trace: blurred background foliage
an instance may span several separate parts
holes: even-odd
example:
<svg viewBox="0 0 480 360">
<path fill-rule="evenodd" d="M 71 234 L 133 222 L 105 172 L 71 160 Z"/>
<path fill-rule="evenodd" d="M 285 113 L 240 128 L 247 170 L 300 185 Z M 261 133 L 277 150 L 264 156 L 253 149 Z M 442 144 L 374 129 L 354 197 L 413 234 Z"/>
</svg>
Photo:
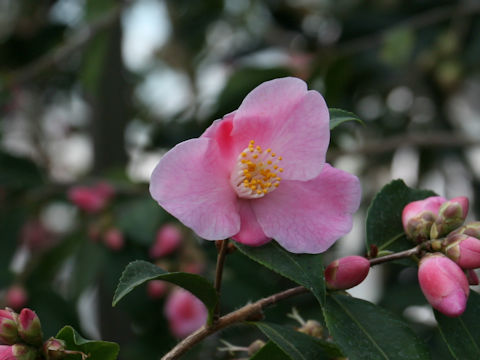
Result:
<svg viewBox="0 0 480 360">
<path fill-rule="evenodd" d="M 182 140 L 198 136 L 212 121 L 236 109 L 245 95 L 262 81 L 285 76 L 298 76 L 324 95 L 329 106 L 356 112 L 366 125 L 346 124 L 333 131 L 328 159 L 335 166 L 359 175 L 364 189 L 363 205 L 356 217 L 354 230 L 325 255 L 326 261 L 343 254 L 364 253 L 364 223 L 366 208 L 375 193 L 393 178 L 403 178 L 410 187 L 429 188 L 446 197 L 465 195 L 471 199 L 471 220 L 480 216 L 480 2 L 473 0 L 341 0 L 162 0 L 0 0 L 0 302 L 9 305 L 8 290 L 19 285 L 26 293 L 26 304 L 39 312 L 46 334 L 51 336 L 65 324 L 71 324 L 88 337 L 119 342 L 122 359 L 156 358 L 174 344 L 163 315 L 163 299 L 151 299 L 145 291 L 137 291 L 116 308 L 110 308 L 114 289 L 125 264 L 135 259 L 151 260 L 148 251 L 161 224 L 175 221 L 149 198 L 147 182 L 151 171 L 165 151 Z M 418 287 L 415 269 L 386 265 L 374 269 L 366 282 L 353 290 L 352 294 L 375 302 L 403 316 L 432 347 L 434 359 L 450 359 L 436 332 L 433 315 Z M 261 268 L 237 252 L 227 258 L 222 310 L 227 311 L 290 285 L 283 279 Z M 216 253 L 214 245 L 197 238 L 184 228 L 182 249 L 160 260 L 162 267 L 184 270 L 188 264 L 200 265 L 194 270 L 212 278 Z M 91 184 L 106 180 L 115 188 L 115 196 L 105 209 L 93 215 L 80 211 L 68 201 L 67 190 L 74 184 Z M 234 327 L 206 341 L 187 355 L 191 358 L 232 358 L 218 351 L 220 337 L 243 347 L 262 335 L 252 328 Z M 312 297 L 303 295 L 266 311 L 269 320 L 295 325 L 286 315 L 294 304 L 305 318 L 321 319 L 321 313 Z M 101 232 L 108 228 L 120 229 L 125 241 L 119 248 L 94 239 L 93 230 Z M 40 226 L 48 245 L 32 246 L 26 236 L 26 225 Z"/>
</svg>

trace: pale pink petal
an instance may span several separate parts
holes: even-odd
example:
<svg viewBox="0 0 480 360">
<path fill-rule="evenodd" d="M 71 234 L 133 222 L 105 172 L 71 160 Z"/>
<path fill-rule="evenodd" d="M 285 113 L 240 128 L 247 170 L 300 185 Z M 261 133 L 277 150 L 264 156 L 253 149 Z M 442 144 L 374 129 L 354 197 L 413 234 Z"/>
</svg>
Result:
<svg viewBox="0 0 480 360">
<path fill-rule="evenodd" d="M 234 115 L 232 135 L 236 154 L 247 147 L 250 139 L 263 149 L 271 148 L 274 153 L 283 158 L 282 165 L 284 169 L 283 178 L 293 180 L 310 180 L 317 176 L 320 172 L 325 160 L 325 156 L 329 141 L 329 116 L 328 109 L 322 96 L 317 91 L 307 91 L 306 85 L 302 80 L 291 78 L 284 78 L 263 83 L 249 94 Z"/>
<path fill-rule="evenodd" d="M 217 240 L 227 238 L 237 233 L 240 229 L 240 217 L 238 213 L 237 197 L 229 182 L 230 173 L 223 162 L 219 160 L 220 155 L 218 146 L 212 141 L 206 138 L 187 140 L 177 145 L 162 158 L 152 174 L 150 185 L 150 192 L 153 198 L 166 210 L 192 229 L 200 236 L 209 240 Z"/>
<path fill-rule="evenodd" d="M 259 246 L 264 244 L 270 241 L 272 239 L 265 235 L 256 218 L 251 207 L 251 201 L 239 199 L 239 210 L 241 221 L 241 225 L 240 232 L 232 237 L 235 241 L 251 246 Z"/>
<path fill-rule="evenodd" d="M 361 193 L 361 188 L 358 178 L 346 172 L 334 168 L 326 163 L 319 176 L 312 180 L 306 182 L 296 181 L 282 181 L 278 189 L 268 194 L 263 198 L 252 201 L 252 207 L 259 223 L 267 236 L 274 238 L 279 244 L 290 252 L 299 253 L 319 253 L 328 249 L 337 239 L 350 231 L 352 226 L 352 214 L 359 208 Z"/>
<path fill-rule="evenodd" d="M 233 168 L 239 154 L 240 150 L 235 149 L 233 139 L 231 135 L 233 127 L 233 120 L 235 112 L 233 112 L 224 116 L 222 120 L 215 120 L 210 127 L 206 129 L 204 133 L 201 136 L 201 138 L 209 138 L 216 141 L 219 148 L 219 152 L 222 160 L 229 169 Z"/>
</svg>

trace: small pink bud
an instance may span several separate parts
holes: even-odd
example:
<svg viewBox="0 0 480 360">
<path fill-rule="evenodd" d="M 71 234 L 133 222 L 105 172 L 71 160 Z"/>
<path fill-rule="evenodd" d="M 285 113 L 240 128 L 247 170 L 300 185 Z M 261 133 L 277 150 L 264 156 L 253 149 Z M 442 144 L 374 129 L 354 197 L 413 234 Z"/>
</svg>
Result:
<svg viewBox="0 0 480 360">
<path fill-rule="evenodd" d="M 205 264 L 200 262 L 193 262 L 191 263 L 182 264 L 180 268 L 180 269 L 182 272 L 186 272 L 194 274 L 202 274 L 205 270 Z"/>
<path fill-rule="evenodd" d="M 369 272 L 370 264 L 366 258 L 359 256 L 348 256 L 336 260 L 329 264 L 325 270 L 325 278 L 327 287 L 331 289 L 342 290 L 351 288 L 361 283 L 365 279 Z"/>
<path fill-rule="evenodd" d="M 6 345 L 0 345 L 0 360 L 35 360 L 38 356 L 36 349 L 24 344 L 15 344 L 10 346 Z"/>
<path fill-rule="evenodd" d="M 27 246 L 31 251 L 36 252 L 46 250 L 51 247 L 54 243 L 54 237 L 52 233 L 46 228 L 40 220 L 37 219 L 26 222 L 23 226 L 21 232 L 21 242 Z"/>
<path fill-rule="evenodd" d="M 42 345 L 43 339 L 43 335 L 40 320 L 35 312 L 28 308 L 24 308 L 20 313 L 18 319 L 18 332 L 21 338 L 28 344 L 38 346 Z"/>
<path fill-rule="evenodd" d="M 171 224 L 166 224 L 161 227 L 158 231 L 156 237 L 155 242 L 150 249 L 150 256 L 155 259 L 164 256 L 168 255 L 175 251 L 181 243 L 182 237 L 182 233 L 178 226 Z"/>
<path fill-rule="evenodd" d="M 404 207 L 402 214 L 402 222 L 404 230 L 409 238 L 419 243 L 429 239 L 431 228 L 438 214 L 438 212 L 441 206 L 446 200 L 445 198 L 437 196 L 429 197 L 423 200 L 415 201 L 408 204 Z"/>
<path fill-rule="evenodd" d="M 453 317 L 459 316 L 465 311 L 469 290 L 469 286 L 468 281 L 464 273 L 458 265 L 441 253 L 426 254 L 421 260 L 419 265 L 418 278 L 421 289 L 424 295 L 433 308 L 448 316 Z"/>
<path fill-rule="evenodd" d="M 467 269 L 469 270 L 466 270 L 466 274 L 469 285 L 475 286 L 480 284 L 480 282 L 475 270 L 471 269 Z"/>
<path fill-rule="evenodd" d="M 10 345 L 12 345 L 19 341 L 18 328 L 17 322 L 18 316 L 13 310 L 7 308 L 0 311 L 0 343 Z"/>
<path fill-rule="evenodd" d="M 161 280 L 150 280 L 147 284 L 147 292 L 149 297 L 153 299 L 158 299 L 162 298 L 165 294 L 167 290 L 168 286 L 166 282 Z"/>
<path fill-rule="evenodd" d="M 176 288 L 169 296 L 165 305 L 165 315 L 169 323 L 170 329 L 173 335 L 179 338 L 185 337 L 205 324 L 207 317 L 207 310 L 205 306 L 201 301 L 188 291 L 181 288 Z"/>
<path fill-rule="evenodd" d="M 110 228 L 112 229 L 107 230 L 103 236 L 103 241 L 105 245 L 109 248 L 114 251 L 120 251 L 124 246 L 125 242 L 124 237 L 121 231 L 115 228 Z"/>
<path fill-rule="evenodd" d="M 27 304 L 28 296 L 26 291 L 22 286 L 18 285 L 12 285 L 7 291 L 5 297 L 5 301 L 7 306 L 16 310 L 18 310 L 22 308 Z"/>
<path fill-rule="evenodd" d="M 435 239 L 443 236 L 447 234 L 456 229 L 462 225 L 468 213 L 468 207 L 469 203 L 468 198 L 464 197 L 456 197 L 442 204 L 439 210 L 438 215 L 436 219 L 431 228 L 430 234 L 430 238 Z"/>
<path fill-rule="evenodd" d="M 51 338 L 46 341 L 43 346 L 43 352 L 45 356 L 46 359 L 51 360 L 58 360 L 63 359 L 68 355 L 65 353 L 66 347 L 66 343 L 62 340 L 51 337 Z"/>
<path fill-rule="evenodd" d="M 84 186 L 76 186 L 71 188 L 68 193 L 68 198 L 77 206 L 81 209 L 89 213 L 95 213 L 105 208 L 108 202 L 114 194 L 114 190 L 109 184 L 105 183 L 99 183 L 94 186 L 90 187 Z"/>
<path fill-rule="evenodd" d="M 456 234 L 447 238 L 447 244 L 444 249 L 444 253 L 451 259 L 458 264 L 461 268 L 466 269 L 474 269 L 480 267 L 480 240 L 463 234 Z"/>
</svg>

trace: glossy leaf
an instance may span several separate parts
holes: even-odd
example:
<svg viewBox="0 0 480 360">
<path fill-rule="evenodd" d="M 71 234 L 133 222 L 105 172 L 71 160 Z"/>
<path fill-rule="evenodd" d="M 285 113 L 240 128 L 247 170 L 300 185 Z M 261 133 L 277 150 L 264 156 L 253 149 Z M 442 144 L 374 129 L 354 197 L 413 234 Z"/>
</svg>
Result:
<svg viewBox="0 0 480 360">
<path fill-rule="evenodd" d="M 363 124 L 363 122 L 358 116 L 351 112 L 346 111 L 341 109 L 333 108 L 329 108 L 330 118 L 330 130 L 332 130 L 341 124 L 345 122 L 351 121 L 355 121 L 360 123 Z"/>
<path fill-rule="evenodd" d="M 401 220 L 401 215 L 404 207 L 410 202 L 437 195 L 433 191 L 427 190 L 419 190 L 410 188 L 401 180 L 394 180 L 382 188 L 382 189 L 374 198 L 368 210 L 366 224 L 367 247 L 373 244 L 377 246 L 379 250 L 384 250 L 399 251 L 409 249 L 415 245 L 407 239 L 404 232 Z"/>
<path fill-rule="evenodd" d="M 253 260 L 289 279 L 305 287 L 312 292 L 321 305 L 325 303 L 325 286 L 322 262 L 322 256 L 319 254 L 294 254 L 287 251 L 278 245 L 274 240 L 265 245 L 260 247 L 251 247 L 236 243 L 235 244 L 238 249 Z"/>
<path fill-rule="evenodd" d="M 269 341 L 258 351 L 249 359 L 252 360 L 290 360 L 291 358 L 280 349 L 276 344 L 271 341 Z"/>
<path fill-rule="evenodd" d="M 442 337 L 446 344 L 450 352 L 455 359 L 462 360 L 476 360 L 480 359 L 480 295 L 472 291 L 470 294 L 466 311 L 460 317 L 454 318 L 448 317 L 436 311 L 435 314 Z"/>
<path fill-rule="evenodd" d="M 103 341 L 87 340 L 80 335 L 70 326 L 66 326 L 61 329 L 55 337 L 65 341 L 67 350 L 79 351 L 89 355 L 88 360 L 116 360 L 119 352 L 119 347 L 117 343 Z M 68 355 L 66 359 L 80 359 L 80 355 Z"/>
<path fill-rule="evenodd" d="M 113 298 L 113 307 L 125 296 L 138 286 L 150 280 L 157 279 L 166 281 L 177 285 L 189 291 L 205 304 L 209 312 L 209 320 L 211 320 L 213 313 L 218 300 L 217 294 L 211 283 L 201 276 L 189 273 L 177 272 L 170 273 L 149 262 L 143 261 L 134 261 L 127 266 L 122 274 Z"/>
<path fill-rule="evenodd" d="M 327 299 L 324 315 L 330 333 L 346 356 L 351 360 L 374 360 L 378 359 L 401 360 L 407 359 L 412 360 L 428 360 L 430 356 L 423 342 L 418 338 L 401 318 L 369 302 L 344 295 L 329 295 Z"/>
<path fill-rule="evenodd" d="M 320 359 L 337 358 L 342 356 L 342 354 L 338 348 L 333 344 L 320 339 L 315 338 L 297 331 L 292 328 L 271 323 L 259 322 L 254 324 L 276 345 L 293 360 L 313 360 Z"/>
</svg>

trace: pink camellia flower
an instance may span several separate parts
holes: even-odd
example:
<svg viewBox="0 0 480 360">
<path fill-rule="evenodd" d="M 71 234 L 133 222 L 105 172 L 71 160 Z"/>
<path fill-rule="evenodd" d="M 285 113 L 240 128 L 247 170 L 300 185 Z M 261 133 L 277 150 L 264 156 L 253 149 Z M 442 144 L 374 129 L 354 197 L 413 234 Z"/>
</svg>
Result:
<svg viewBox="0 0 480 360">
<path fill-rule="evenodd" d="M 327 266 L 325 270 L 325 278 L 327 287 L 331 289 L 342 290 L 351 288 L 359 284 L 367 277 L 370 267 L 370 263 L 366 258 L 359 256 L 347 256 L 334 261 Z"/>
<path fill-rule="evenodd" d="M 444 253 L 462 268 L 465 269 L 474 269 L 480 267 L 480 241 L 479 239 L 462 234 L 456 234 L 447 238 L 448 245 L 444 248 Z"/>
<path fill-rule="evenodd" d="M 105 208 L 105 207 L 114 194 L 114 190 L 112 186 L 105 182 L 101 182 L 93 186 L 77 186 L 73 187 L 69 190 L 68 195 L 69 200 L 73 202 L 77 206 L 81 209 L 89 213 L 95 213 Z"/>
<path fill-rule="evenodd" d="M 446 200 L 444 197 L 434 196 L 421 200 L 412 202 L 405 206 L 402 213 L 402 224 L 407 236 L 417 242 L 421 242 L 429 239 L 430 235 L 430 230 L 438 215 L 438 212 L 441 206 Z"/>
<path fill-rule="evenodd" d="M 426 254 L 420 261 L 418 274 L 418 278 L 421 289 L 424 295 L 433 308 L 448 316 L 453 317 L 460 316 L 465 310 L 469 292 L 469 285 L 466 276 L 459 266 L 441 253 Z"/>
<path fill-rule="evenodd" d="M 181 242 L 182 238 L 182 234 L 180 229 L 176 225 L 170 224 L 165 224 L 157 231 L 155 242 L 151 248 L 149 252 L 151 257 L 155 259 L 164 256 L 168 255 L 172 253 L 177 249 Z"/>
<path fill-rule="evenodd" d="M 23 308 L 26 304 L 28 300 L 28 295 L 25 289 L 25 288 L 20 285 L 12 285 L 7 291 L 5 297 L 5 301 L 7 306 L 16 310 Z"/>
<path fill-rule="evenodd" d="M 119 251 L 123 248 L 125 244 L 125 240 L 123 234 L 119 229 L 115 228 L 109 228 L 103 235 L 103 241 L 105 245 L 109 248 L 114 251 Z"/>
<path fill-rule="evenodd" d="M 317 253 L 325 251 L 340 237 L 349 232 L 352 226 L 352 215 L 359 207 L 361 191 L 358 179 L 349 173 L 336 169 L 325 163 L 325 158 L 330 136 L 328 109 L 322 96 L 317 91 L 308 91 L 304 81 L 294 78 L 282 78 L 263 83 L 247 95 L 238 110 L 213 123 L 200 138 L 188 140 L 177 145 L 163 157 L 153 172 L 150 185 L 150 191 L 154 199 L 165 209 L 195 231 L 200 236 L 208 240 L 218 240 L 230 237 L 243 244 L 257 246 L 267 243 L 273 238 L 288 251 L 299 253 Z"/>
<path fill-rule="evenodd" d="M 189 292 L 181 288 L 176 288 L 170 295 L 167 300 L 165 307 L 165 315 L 169 323 L 170 329 L 173 335 L 179 338 L 185 337 L 199 328 L 204 325 L 207 319 L 207 310 L 204 304 L 197 298 Z"/>
</svg>

